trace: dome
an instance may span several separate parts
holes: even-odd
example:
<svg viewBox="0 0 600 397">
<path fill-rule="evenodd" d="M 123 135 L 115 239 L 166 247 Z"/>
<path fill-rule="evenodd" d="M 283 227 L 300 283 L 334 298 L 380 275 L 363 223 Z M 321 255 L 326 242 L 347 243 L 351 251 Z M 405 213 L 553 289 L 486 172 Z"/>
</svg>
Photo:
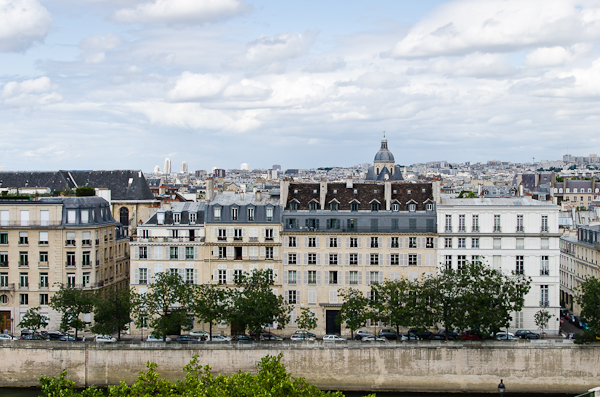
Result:
<svg viewBox="0 0 600 397">
<path fill-rule="evenodd" d="M 377 162 L 395 162 L 394 157 L 392 153 L 388 150 L 387 143 L 387 139 L 383 138 L 381 142 L 381 147 L 380 149 L 375 156 L 374 161 Z"/>
</svg>

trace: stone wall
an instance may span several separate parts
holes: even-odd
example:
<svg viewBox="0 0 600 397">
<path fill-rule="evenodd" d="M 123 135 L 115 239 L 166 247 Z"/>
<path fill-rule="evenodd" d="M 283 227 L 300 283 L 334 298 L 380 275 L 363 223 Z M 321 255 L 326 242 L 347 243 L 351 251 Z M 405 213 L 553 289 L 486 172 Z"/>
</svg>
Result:
<svg viewBox="0 0 600 397">
<path fill-rule="evenodd" d="M 0 345 L 0 386 L 35 386 L 41 374 L 56 376 L 64 369 L 68 369 L 68 377 L 80 386 L 95 384 L 101 386 L 117 383 L 122 380 L 132 383 L 148 361 L 157 363 L 160 375 L 170 380 L 183 379 L 182 367 L 197 353 L 202 365 L 209 364 L 215 373 L 231 374 L 240 370 L 253 372 L 262 357 L 283 353 L 283 362 L 294 376 L 301 377 L 323 389 L 377 391 L 459 391 L 494 392 L 501 378 L 510 392 L 547 392 L 577 394 L 600 385 L 600 346 L 579 346 L 563 341 L 508 342 L 443 342 L 425 342 L 368 344 L 357 342 L 337 344 L 319 342 L 246 344 L 160 345 L 145 343 L 141 345 L 121 345 L 69 344 L 62 342 L 5 342 Z"/>
</svg>

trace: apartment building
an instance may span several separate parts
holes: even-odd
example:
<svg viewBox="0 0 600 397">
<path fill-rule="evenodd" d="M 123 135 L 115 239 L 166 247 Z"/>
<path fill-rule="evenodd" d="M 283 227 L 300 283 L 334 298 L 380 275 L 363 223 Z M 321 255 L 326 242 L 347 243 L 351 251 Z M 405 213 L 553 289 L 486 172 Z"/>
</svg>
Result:
<svg viewBox="0 0 600 397">
<path fill-rule="evenodd" d="M 587 180 L 573 180 L 565 178 L 563 182 L 556 182 L 553 189 L 553 193 L 558 199 L 558 204 L 562 203 L 565 208 L 570 209 L 570 208 L 583 207 L 588 208 L 592 201 L 597 200 L 600 191 L 600 187 L 594 178 Z"/>
<path fill-rule="evenodd" d="M 296 319 L 302 307 L 308 308 L 314 312 L 318 320 L 317 333 L 350 333 L 335 323 L 335 319 L 343 302 L 338 296 L 338 289 L 349 287 L 356 288 L 370 296 L 370 285 L 389 279 L 396 280 L 401 278 L 416 279 L 436 272 L 436 222 L 434 193 L 439 185 L 398 183 L 389 181 L 370 183 L 355 183 L 350 179 L 345 183 L 292 183 L 284 180 L 281 185 L 281 204 L 283 208 L 283 291 L 286 300 L 293 308 L 291 321 L 286 332 L 293 332 L 296 328 Z"/>
<path fill-rule="evenodd" d="M 531 290 L 525 298 L 525 305 L 522 311 L 514 314 L 511 329 L 536 329 L 534 318 L 535 313 L 542 309 L 548 310 L 552 316 L 547 333 L 557 333 L 559 328 L 559 301 L 560 283 L 559 264 L 560 258 L 558 220 L 559 206 L 526 198 L 475 198 L 473 199 L 443 199 L 437 207 L 438 239 L 437 261 L 441 267 L 451 267 L 459 270 L 466 262 L 479 261 L 490 265 L 506 274 L 522 274 L 532 278 Z"/>
<path fill-rule="evenodd" d="M 579 294 L 579 285 L 588 277 L 600 278 L 598 262 L 600 254 L 600 226 L 587 226 L 581 225 L 577 227 L 577 237 L 565 236 L 560 238 L 560 300 L 561 306 L 567 308 L 576 314 L 580 314 L 581 309 L 576 300 Z"/>
<path fill-rule="evenodd" d="M 112 216 L 108 202 L 98 197 L 58 197 L 34 199 L 0 199 L 0 328 L 18 332 L 17 324 L 30 307 L 41 307 L 41 311 L 49 320 L 48 328 L 58 328 L 61 317 L 48 306 L 53 294 L 63 285 L 92 290 L 117 283 L 128 285 L 127 275 L 129 258 L 128 241 L 122 228 Z M 82 320 L 89 322 L 91 318 L 88 313 Z"/>
</svg>

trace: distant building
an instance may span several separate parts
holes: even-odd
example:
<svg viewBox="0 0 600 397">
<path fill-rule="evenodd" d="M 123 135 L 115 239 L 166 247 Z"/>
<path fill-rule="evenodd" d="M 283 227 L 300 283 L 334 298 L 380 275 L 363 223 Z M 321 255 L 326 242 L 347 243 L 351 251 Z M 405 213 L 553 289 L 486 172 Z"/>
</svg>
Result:
<svg viewBox="0 0 600 397">
<path fill-rule="evenodd" d="M 201 178 L 206 176 L 207 175 L 207 171 L 205 170 L 196 170 L 195 173 L 195 177 Z"/>
<path fill-rule="evenodd" d="M 249 164 L 247 163 L 242 163 L 240 166 L 240 170 L 244 170 L 248 171 L 249 169 Z"/>
<path fill-rule="evenodd" d="M 223 169 L 218 168 L 214 168 L 213 170 L 213 174 L 215 178 L 224 178 L 226 175 L 226 171 Z"/>
<path fill-rule="evenodd" d="M 154 168 L 154 174 L 156 174 L 160 173 L 160 169 L 159 165 L 156 165 Z"/>
<path fill-rule="evenodd" d="M 281 165 L 273 165 L 272 168 L 274 170 L 281 170 Z"/>
<path fill-rule="evenodd" d="M 184 160 L 181 165 L 181 173 L 183 174 L 187 174 L 188 172 L 188 166 L 186 162 Z"/>
<path fill-rule="evenodd" d="M 387 180 L 396 181 L 403 181 L 402 171 L 400 166 L 395 165 L 395 160 L 393 154 L 388 149 L 387 139 L 384 137 L 381 142 L 381 148 L 376 154 L 374 160 L 374 165 L 370 166 L 365 177 L 365 181 L 383 181 Z"/>
<path fill-rule="evenodd" d="M 163 169 L 165 174 L 167 174 L 167 175 L 171 173 L 171 160 L 168 158 L 166 158 L 164 163 L 164 167 Z"/>
</svg>

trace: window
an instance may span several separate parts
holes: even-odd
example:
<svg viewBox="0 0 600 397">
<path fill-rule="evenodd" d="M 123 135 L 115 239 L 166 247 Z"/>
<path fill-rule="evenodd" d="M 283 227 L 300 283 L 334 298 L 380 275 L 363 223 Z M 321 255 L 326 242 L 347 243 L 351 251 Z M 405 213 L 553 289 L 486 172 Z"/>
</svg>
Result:
<svg viewBox="0 0 600 397">
<path fill-rule="evenodd" d="M 226 247 L 218 247 L 218 258 L 221 259 L 225 259 L 227 255 L 226 254 Z"/>
<path fill-rule="evenodd" d="M 472 256 L 471 257 L 471 263 L 479 263 L 480 261 L 480 257 L 478 255 L 474 255 Z"/>
<path fill-rule="evenodd" d="M 466 266 L 467 261 L 465 255 L 460 255 L 458 256 L 457 257 L 457 268 L 460 273 L 465 265 Z"/>
<path fill-rule="evenodd" d="M 336 248 L 338 247 L 337 242 L 337 237 L 330 237 L 329 240 L 329 247 L 332 248 Z"/>
<path fill-rule="evenodd" d="M 340 227 L 340 220 L 338 219 L 328 219 L 327 222 L 327 228 L 330 229 L 339 229 Z"/>
<path fill-rule="evenodd" d="M 358 275 L 358 271 L 350 271 L 349 274 L 349 283 L 354 285 L 359 284 Z"/>
<path fill-rule="evenodd" d="M 297 260 L 296 253 L 289 253 L 288 256 L 288 264 L 292 265 L 296 265 L 297 264 Z"/>
<path fill-rule="evenodd" d="M 75 277 L 75 273 L 68 273 L 67 276 L 67 285 L 70 287 L 75 287 L 75 283 L 76 278 Z"/>
<path fill-rule="evenodd" d="M 20 305 L 28 305 L 28 294 L 20 294 Z"/>
<path fill-rule="evenodd" d="M 349 264 L 352 265 L 358 265 L 358 254 L 354 253 L 355 254 L 349 254 Z"/>
<path fill-rule="evenodd" d="M 179 213 L 173 213 L 173 221 L 175 224 L 179 224 L 181 220 L 181 214 Z"/>
<path fill-rule="evenodd" d="M 334 202 L 333 202 L 331 203 L 330 204 L 330 210 L 333 211 L 338 211 L 338 205 L 339 207 L 338 203 Z"/>
<path fill-rule="evenodd" d="M 466 248 L 466 238 L 458 238 L 458 248 Z"/>
<path fill-rule="evenodd" d="M 444 263 L 446 270 L 450 270 L 452 266 L 452 256 L 450 255 L 446 255 L 444 259 Z"/>
<path fill-rule="evenodd" d="M 8 273 L 0 273 L 0 287 L 8 287 Z"/>
<path fill-rule="evenodd" d="M 288 243 L 289 247 L 296 247 L 296 237 L 289 237 Z"/>
<path fill-rule="evenodd" d="M 237 221 L 238 219 L 238 213 L 239 209 L 234 207 L 235 208 L 231 208 L 231 220 L 233 221 Z"/>
<path fill-rule="evenodd" d="M 394 203 L 393 205 L 392 203 L 391 209 L 392 207 L 392 211 L 397 212 L 400 210 L 400 205 L 398 203 Z"/>
<path fill-rule="evenodd" d="M 516 238 L 516 249 L 524 249 L 524 238 Z"/>
<path fill-rule="evenodd" d="M 494 214 L 494 232 L 501 232 L 501 224 L 500 215 L 496 214 L 495 216 Z"/>
<path fill-rule="evenodd" d="M 255 208 L 247 208 L 247 220 L 250 221 L 254 221 Z"/>
<path fill-rule="evenodd" d="M 48 288 L 49 286 L 49 282 L 48 273 L 40 273 L 40 288 Z"/>
<path fill-rule="evenodd" d="M 139 284 L 144 285 L 148 284 L 148 272 L 146 268 L 140 268 L 139 271 Z"/>
<path fill-rule="evenodd" d="M 90 283 L 90 273 L 88 272 L 84 273 L 83 272 L 82 279 L 82 283 L 83 287 L 88 286 Z"/>
<path fill-rule="evenodd" d="M 273 215 L 274 211 L 273 207 L 267 207 L 266 210 L 266 220 L 270 222 L 271 221 L 273 221 Z"/>
<path fill-rule="evenodd" d="M 48 232 L 40 232 L 39 235 L 39 239 L 38 244 L 41 245 L 48 245 L 49 242 L 48 237 Z"/>
<path fill-rule="evenodd" d="M 479 232 L 479 219 L 478 215 L 473 215 L 472 218 L 472 231 L 475 232 Z"/>
<path fill-rule="evenodd" d="M 40 305 L 48 305 L 49 301 L 48 296 L 49 298 L 48 294 L 41 294 L 39 295 Z"/>
<path fill-rule="evenodd" d="M 452 217 L 450 214 L 446 214 L 448 215 L 445 215 L 445 232 L 452 232 L 452 223 L 451 221 Z"/>
<path fill-rule="evenodd" d="M 317 211 L 318 207 L 318 203 L 316 202 L 310 202 L 309 205 L 309 210 L 312 211 Z"/>
<path fill-rule="evenodd" d="M 6 245 L 7 243 L 8 245 L 8 234 L 6 233 L 0 233 L 0 244 Z"/>
<path fill-rule="evenodd" d="M 4 251 L 6 252 L 0 252 L 0 267 L 7 267 L 8 265 L 8 252 Z"/>
<path fill-rule="evenodd" d="M 432 211 L 433 209 L 433 204 L 431 203 L 427 203 L 426 206 L 426 210 L 428 211 Z"/>
<path fill-rule="evenodd" d="M 379 272 L 377 271 L 370 271 L 369 274 L 370 280 L 370 284 L 377 284 L 379 281 Z M 373 300 L 374 296 L 373 291 L 371 294 L 371 297 Z"/>
<path fill-rule="evenodd" d="M 329 271 L 329 284 L 338 284 L 338 271 Z"/>
<path fill-rule="evenodd" d="M 19 232 L 19 244 L 24 245 L 28 244 L 28 232 Z"/>
<path fill-rule="evenodd" d="M 27 266 L 29 265 L 28 260 L 28 253 L 26 252 L 21 252 L 19 253 L 20 257 L 19 266 Z"/>
<path fill-rule="evenodd" d="M 193 224 L 196 222 L 196 213 L 189 213 L 189 221 L 192 225 Z"/>
<path fill-rule="evenodd" d="M 19 281 L 20 279 L 19 286 L 21 288 L 25 288 L 29 287 L 28 277 L 28 273 L 20 273 L 20 276 Z"/>
<path fill-rule="evenodd" d="M 241 269 L 234 269 L 234 281 L 235 283 L 239 283 L 243 280 L 242 279 L 244 271 Z"/>
<path fill-rule="evenodd" d="M 464 214 L 460 214 L 459 217 L 459 232 L 464 232 L 466 231 L 465 224 L 465 216 Z"/>
<path fill-rule="evenodd" d="M 297 229 L 298 227 L 298 220 L 294 218 L 290 219 L 286 219 L 286 228 L 289 229 Z"/>
<path fill-rule="evenodd" d="M 148 259 L 147 254 L 147 247 L 138 247 L 139 257 L 139 259 Z"/>
<path fill-rule="evenodd" d="M 426 248 L 434 248 L 434 238 L 432 237 L 427 237 L 426 240 Z"/>
<path fill-rule="evenodd" d="M 350 204 L 351 212 L 358 212 L 359 206 L 359 204 L 357 203 L 352 203 Z"/>
<path fill-rule="evenodd" d="M 226 236 L 226 229 L 218 229 L 217 236 L 218 234 L 218 240 L 222 241 L 226 241 L 227 237 Z"/>
<path fill-rule="evenodd" d="M 516 231 L 519 232 L 523 232 L 524 230 L 523 215 L 517 215 L 517 224 Z"/>
<path fill-rule="evenodd" d="M 66 245 L 69 246 L 75 246 L 76 244 L 75 237 L 75 233 L 73 232 L 67 232 L 66 235 Z"/>
<path fill-rule="evenodd" d="M 308 247 L 315 248 L 316 246 L 316 238 L 314 237 L 309 237 L 308 240 Z"/>
<path fill-rule="evenodd" d="M 446 238 L 444 239 L 445 243 L 445 248 L 452 248 L 452 238 Z"/>
<path fill-rule="evenodd" d="M 417 241 L 416 237 L 409 237 L 409 244 L 408 248 L 417 248 Z"/>
<path fill-rule="evenodd" d="M 393 265 L 399 265 L 399 254 L 391 254 L 390 257 L 390 264 Z"/>
<path fill-rule="evenodd" d="M 289 290 L 288 292 L 287 290 L 288 300 L 288 304 L 297 304 L 297 291 L 293 290 Z"/>
<path fill-rule="evenodd" d="M 298 203 L 294 201 L 295 202 L 290 202 L 289 205 L 290 211 L 297 211 L 298 209 Z"/>
<path fill-rule="evenodd" d="M 273 247 L 265 247 L 265 259 L 273 259 Z"/>
<path fill-rule="evenodd" d="M 549 305 L 549 293 L 548 285 L 540 285 L 540 298 L 541 296 L 540 303 L 540 307 L 548 307 Z"/>
<path fill-rule="evenodd" d="M 493 241 L 493 248 L 496 249 L 501 249 L 501 238 L 494 238 Z"/>
<path fill-rule="evenodd" d="M 408 205 L 408 208 L 409 212 L 415 212 L 416 210 L 416 204 L 412 203 Z"/>
<path fill-rule="evenodd" d="M 310 219 L 306 219 L 306 227 L 308 227 L 310 229 L 319 229 L 319 220 L 314 218 L 308 218 Z"/>
<path fill-rule="evenodd" d="M 194 284 L 194 270 L 196 269 L 188 269 L 190 268 L 186 269 L 185 270 L 186 279 L 185 280 L 186 284 Z"/>
<path fill-rule="evenodd" d="M 317 263 L 316 258 L 316 254 L 314 253 L 309 253 L 308 256 L 308 264 L 311 265 L 316 265 Z"/>
<path fill-rule="evenodd" d="M 194 258 L 194 247 L 185 247 L 185 256 L 186 260 L 193 260 Z"/>
<path fill-rule="evenodd" d="M 399 238 L 397 237 L 391 237 L 391 248 L 399 248 Z"/>
<path fill-rule="evenodd" d="M 216 221 L 220 221 L 221 219 L 221 207 L 214 207 L 213 211 L 214 215 L 214 220 Z"/>
<path fill-rule="evenodd" d="M 516 265 L 515 274 L 519 275 L 523 275 L 524 273 L 524 256 L 516 256 Z"/>
<path fill-rule="evenodd" d="M 374 203 L 371 203 L 371 211 L 374 212 L 378 212 L 380 207 L 380 204 L 376 202 L 372 202 Z"/>
<path fill-rule="evenodd" d="M 377 237 L 371 237 L 371 243 L 370 247 L 373 248 L 378 248 L 378 242 L 379 238 Z"/>
<path fill-rule="evenodd" d="M 91 258 L 90 251 L 84 251 L 82 254 L 82 266 L 90 266 L 91 264 Z"/>
<path fill-rule="evenodd" d="M 370 254 L 370 265 L 374 266 L 379 265 L 379 254 Z"/>
<path fill-rule="evenodd" d="M 350 248 L 357 248 L 358 246 L 358 238 L 356 237 L 350 237 Z"/>
<path fill-rule="evenodd" d="M 548 216 L 546 215 L 542 215 L 541 222 L 541 231 L 543 232 L 547 232 L 549 231 L 548 224 Z"/>
<path fill-rule="evenodd" d="M 409 262 L 409 266 L 417 266 L 417 254 L 409 254 L 408 257 Z"/>
<path fill-rule="evenodd" d="M 170 254 L 169 258 L 172 260 L 174 260 L 178 259 L 178 247 L 170 247 Z"/>
<path fill-rule="evenodd" d="M 391 226 L 392 230 L 398 230 L 399 228 L 399 220 L 394 218 L 395 219 L 391 219 Z"/>
<path fill-rule="evenodd" d="M 329 265 L 337 265 L 338 263 L 338 254 L 329 254 Z"/>
<path fill-rule="evenodd" d="M 541 259 L 541 264 L 540 275 L 543 276 L 549 276 L 549 257 L 547 256 L 542 256 Z"/>
<path fill-rule="evenodd" d="M 308 284 L 316 284 L 317 282 L 317 272 L 313 270 L 314 271 L 308 271 L 308 281 L 307 279 Z"/>
<path fill-rule="evenodd" d="M 479 247 L 479 238 L 472 238 L 471 241 L 471 248 L 476 249 L 480 248 Z"/>
<path fill-rule="evenodd" d="M 347 222 L 347 228 L 348 230 L 352 230 L 356 229 L 357 221 L 356 219 L 348 219 Z"/>
<path fill-rule="evenodd" d="M 67 223 L 70 224 L 75 224 L 76 222 L 76 210 L 68 210 L 67 213 Z"/>
<path fill-rule="evenodd" d="M 291 284 L 296 284 L 297 282 L 297 271 L 295 270 L 292 270 L 288 271 L 288 283 Z"/>
<path fill-rule="evenodd" d="M 226 270 L 224 269 L 219 269 L 218 272 L 218 284 L 222 284 L 220 285 L 226 284 Z"/>
<path fill-rule="evenodd" d="M 265 240 L 272 241 L 274 237 L 273 238 L 274 234 L 273 229 L 268 228 L 270 229 L 265 229 Z"/>
</svg>

